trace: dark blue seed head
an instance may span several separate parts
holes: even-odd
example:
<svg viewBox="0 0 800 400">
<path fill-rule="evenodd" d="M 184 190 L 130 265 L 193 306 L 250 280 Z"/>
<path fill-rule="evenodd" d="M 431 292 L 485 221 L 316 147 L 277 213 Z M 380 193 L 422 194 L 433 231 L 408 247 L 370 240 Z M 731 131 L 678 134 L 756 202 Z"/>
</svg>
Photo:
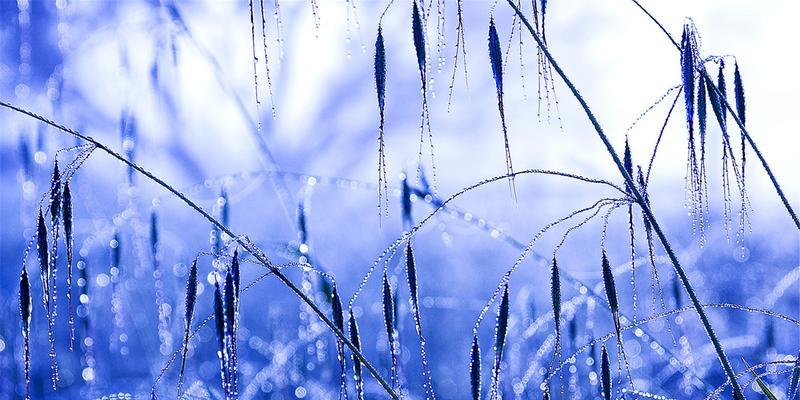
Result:
<svg viewBox="0 0 800 400">
<path fill-rule="evenodd" d="M 413 2 L 412 19 L 412 33 L 419 71 L 423 82 L 423 87 L 425 84 L 425 74 L 426 54 L 424 33 L 423 24 L 421 17 L 419 8 L 416 0 Z"/>
<path fill-rule="evenodd" d="M 607 295 L 607 299 L 612 312 L 616 314 L 619 310 L 617 295 L 613 273 L 606 255 L 605 251 L 603 251 L 602 256 L 602 268 L 604 284 L 605 290 Z"/>
<path fill-rule="evenodd" d="M 490 21 L 488 37 L 488 44 L 490 60 L 494 79 L 498 93 L 503 93 L 503 75 L 502 52 L 497 31 L 492 17 Z"/>
<path fill-rule="evenodd" d="M 73 218 L 72 211 L 73 211 L 72 202 L 71 191 L 70 186 L 68 181 L 64 186 L 62 201 L 62 218 L 68 247 L 71 246 L 71 241 L 73 233 Z"/>
<path fill-rule="evenodd" d="M 401 212 L 404 229 L 409 230 L 413 225 L 411 209 L 411 189 L 408 183 L 408 178 L 407 174 L 404 174 L 402 182 L 401 205 Z"/>
<path fill-rule="evenodd" d="M 336 326 L 340 331 L 344 332 L 344 320 L 343 309 L 340 296 L 339 297 L 338 291 L 335 285 L 333 285 L 331 298 L 332 312 L 334 322 Z"/>
<path fill-rule="evenodd" d="M 508 326 L 509 310 L 509 292 L 508 285 L 505 285 L 497 319 L 495 344 L 496 356 L 496 363 L 498 363 L 502 357 L 505 340 Z"/>
<path fill-rule="evenodd" d="M 21 316 L 23 327 L 23 335 L 27 336 L 28 335 L 31 316 L 31 305 L 30 286 L 28 274 L 26 268 L 23 266 L 20 279 L 19 296 L 19 301 Z"/>
<path fill-rule="evenodd" d="M 235 311 L 235 306 L 236 300 L 232 274 L 228 273 L 225 279 L 224 301 L 225 310 L 226 334 L 231 340 L 234 336 L 234 331 L 236 322 Z"/>
<path fill-rule="evenodd" d="M 633 164 L 631 152 L 628 139 L 626 136 L 625 145 L 623 159 L 623 165 L 626 172 L 632 179 L 634 178 L 633 171 Z M 626 191 L 630 194 L 632 189 L 626 184 Z"/>
<path fill-rule="evenodd" d="M 384 39 L 382 33 L 382 29 L 379 25 L 375 47 L 375 52 L 374 69 L 379 109 L 383 110 L 385 103 L 385 92 L 386 70 L 386 60 L 384 43 Z"/>
<path fill-rule="evenodd" d="M 409 241 L 406 247 L 406 267 L 411 300 L 414 307 L 418 307 L 418 291 L 417 284 L 416 267 L 412 248 Z"/>
<path fill-rule="evenodd" d="M 37 245 L 39 264 L 43 275 L 49 275 L 49 254 L 47 238 L 47 230 L 41 209 L 39 211 L 37 222 Z"/>
<path fill-rule="evenodd" d="M 746 116 L 745 111 L 745 98 L 742 80 L 738 65 L 738 63 L 735 63 L 734 80 L 734 90 L 737 113 L 740 120 L 744 125 Z"/>
<path fill-rule="evenodd" d="M 610 363 L 608 354 L 605 345 L 602 346 L 601 363 L 601 378 L 602 384 L 603 396 L 605 400 L 611 400 L 611 390 L 612 386 L 610 370 Z"/>
<path fill-rule="evenodd" d="M 215 327 L 219 354 L 223 354 L 225 346 L 224 344 L 225 332 L 225 318 L 222 294 L 218 282 L 215 280 L 214 305 Z"/>
<path fill-rule="evenodd" d="M 50 205 L 51 221 L 54 226 L 58 220 L 60 211 L 61 203 L 61 175 L 59 170 L 57 158 L 54 163 L 54 166 L 51 183 L 50 194 L 49 198 L 50 200 Z"/>
<path fill-rule="evenodd" d="M 560 281 L 558 265 L 555 256 L 553 259 L 551 270 L 551 294 L 556 334 L 560 335 L 560 324 L 561 304 Z"/>
<path fill-rule="evenodd" d="M 686 120 L 690 136 L 692 135 L 693 131 L 694 99 L 695 84 L 694 51 L 694 39 L 690 24 L 685 24 L 681 42 L 681 77 L 684 90 L 685 105 L 686 111 Z"/>
<path fill-rule="evenodd" d="M 238 255 L 238 247 L 234 252 L 232 259 L 231 269 L 231 273 L 233 277 L 233 282 L 235 290 L 236 297 L 238 302 L 239 295 L 241 291 L 241 287 L 240 284 L 241 280 L 240 263 Z"/>
<path fill-rule="evenodd" d="M 706 86 L 703 82 L 701 77 L 701 80 L 698 86 L 697 97 L 697 108 L 698 122 L 700 135 L 701 145 L 704 143 L 707 125 L 707 101 Z"/>
<path fill-rule="evenodd" d="M 383 306 L 384 317 L 388 340 L 392 342 L 394 334 L 394 309 L 391 288 L 386 272 L 384 272 L 382 284 Z"/>
<path fill-rule="evenodd" d="M 477 335 L 473 335 L 473 339 L 470 354 L 471 361 L 470 364 L 470 379 L 472 398 L 474 400 L 480 400 L 481 394 L 481 365 L 480 350 Z"/>
<path fill-rule="evenodd" d="M 720 66 L 718 72 L 718 80 L 717 85 L 719 92 L 720 97 L 719 99 L 720 109 L 722 120 L 726 125 L 727 122 L 727 109 L 724 105 L 724 101 L 725 101 L 727 97 L 726 84 L 724 73 L 725 64 L 724 59 L 720 59 Z"/>
<path fill-rule="evenodd" d="M 197 268 L 197 260 L 195 259 L 191 266 L 187 283 L 185 305 L 185 328 L 188 329 L 190 328 L 196 300 L 197 286 L 197 277 L 198 273 Z"/>
</svg>

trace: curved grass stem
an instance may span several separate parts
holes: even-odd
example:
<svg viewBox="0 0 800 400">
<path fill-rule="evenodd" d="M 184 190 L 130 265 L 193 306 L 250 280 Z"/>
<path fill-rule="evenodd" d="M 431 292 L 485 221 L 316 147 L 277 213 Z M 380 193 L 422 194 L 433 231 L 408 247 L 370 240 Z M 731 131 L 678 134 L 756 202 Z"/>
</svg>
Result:
<svg viewBox="0 0 800 400">
<path fill-rule="evenodd" d="M 671 246 L 644 197 L 635 183 L 633 178 L 628 173 L 605 133 L 583 97 L 550 53 L 543 41 L 524 15 L 512 0 L 506 0 L 520 18 L 555 71 L 561 77 L 581 106 L 620 172 L 635 199 L 652 225 L 674 267 L 676 273 L 679 277 L 693 304 L 711 342 L 714 347 L 721 364 L 732 385 L 734 399 L 744 399 L 741 389 L 736 380 L 736 376 L 699 300 L 688 278 Z"/>
<path fill-rule="evenodd" d="M 377 370 L 334 323 L 313 301 L 267 258 L 265 254 L 244 236 L 237 235 L 210 214 L 179 191 L 161 179 L 107 146 L 91 137 L 57 123 L 35 113 L 0 100 L 0 105 L 6 108 L 28 116 L 82 140 L 92 144 L 98 149 L 117 159 L 151 180 L 171 193 L 223 232 L 231 237 L 261 263 L 268 267 L 273 274 L 294 293 L 302 301 L 307 304 L 328 327 L 351 351 L 363 364 L 391 398 L 396 400 L 400 398 L 387 381 L 379 374 Z"/>
</svg>

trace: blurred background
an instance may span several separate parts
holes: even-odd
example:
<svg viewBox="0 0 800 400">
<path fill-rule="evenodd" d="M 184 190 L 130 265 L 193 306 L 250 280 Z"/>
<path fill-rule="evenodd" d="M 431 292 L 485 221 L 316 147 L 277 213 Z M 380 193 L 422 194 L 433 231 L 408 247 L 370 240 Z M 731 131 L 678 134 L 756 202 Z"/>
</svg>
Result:
<svg viewBox="0 0 800 400">
<path fill-rule="evenodd" d="M 246 1 L 0 1 L 0 99 L 91 136 L 155 174 L 262 247 L 277 264 L 305 261 L 335 277 L 346 306 L 374 262 L 379 267 L 354 304 L 366 354 L 386 377 L 390 366 L 382 314 L 380 272 L 386 266 L 398 296 L 402 384 L 410 398 L 424 398 L 422 370 L 401 253 L 384 263 L 380 254 L 403 235 L 402 181 L 411 186 L 411 222 L 420 223 L 439 202 L 466 187 L 506 172 L 502 133 L 487 46 L 489 16 L 495 19 L 505 57 L 505 113 L 514 168 L 555 170 L 624 183 L 582 111 L 561 80 L 544 80 L 534 40 L 522 29 L 507 2 L 463 1 L 463 52 L 455 65 L 458 19 L 456 2 L 431 3 L 427 19 L 428 99 L 435 158 L 434 174 L 427 140 L 420 146 L 421 90 L 411 29 L 412 1 L 294 1 L 265 2 L 263 34 L 260 3 L 255 3 L 255 27 Z M 154 383 L 182 342 L 184 297 L 188 267 L 199 253 L 211 251 L 217 236 L 208 222 L 157 185 L 96 150 L 71 179 L 75 217 L 76 277 L 76 348 L 69 352 L 64 257 L 60 255 L 56 347 L 60 369 L 57 390 L 51 389 L 47 321 L 39 302 L 41 290 L 35 254 L 27 257 L 33 295 L 31 391 L 33 398 L 95 398 L 110 395 L 149 396 Z M 435 391 L 439 398 L 458 399 L 469 396 L 469 351 L 476 318 L 522 250 L 549 223 L 616 193 L 606 187 L 551 176 L 525 175 L 516 178 L 516 202 L 504 180 L 483 185 L 462 195 L 426 222 L 414 236 L 422 317 Z M 652 204 L 703 303 L 732 303 L 797 317 L 800 310 L 800 239 L 754 153 L 748 152 L 746 181 L 751 209 L 744 239 L 735 238 L 741 201 L 734 192 L 731 234 L 725 232 L 720 130 L 708 122 L 709 213 L 703 245 L 686 203 L 686 124 L 682 97 L 665 127 L 648 189 Z M 659 29 L 631 1 L 547 1 L 545 29 L 550 50 L 584 96 L 620 155 L 628 135 L 634 163 L 645 169 L 680 83 L 679 53 Z M 747 126 L 795 208 L 799 207 L 797 94 L 800 88 L 794 43 L 800 34 L 795 3 L 728 1 L 644 3 L 677 41 L 688 17 L 698 26 L 702 56 L 736 56 L 747 96 Z M 24 398 L 23 343 L 17 294 L 20 270 L 57 154 L 62 168 L 82 153 L 75 138 L 5 107 L 0 112 L 0 390 L 3 398 Z M 334 336 L 277 280 L 266 277 L 242 295 L 239 395 L 243 398 L 336 398 L 340 391 Z M 506 398 L 538 398 L 553 355 L 549 261 L 567 229 L 580 218 L 542 234 L 511 279 L 511 317 L 501 387 Z M 726 381 L 701 325 L 692 310 L 653 321 L 622 335 L 636 388 L 670 398 L 700 398 Z M 568 339 L 564 340 L 561 360 L 614 329 L 604 305 L 600 256 L 605 212 L 571 234 L 559 253 Z M 800 344 L 796 322 L 751 311 L 715 308 L 708 312 L 737 372 L 759 363 L 796 357 Z M 639 211 L 635 209 L 638 302 L 633 306 L 627 206 L 610 214 L 604 247 L 614 265 L 624 313 L 641 318 L 663 312 L 651 285 L 648 249 Z M 390 189 L 388 214 L 379 218 L 377 206 L 378 114 L 373 65 L 378 20 L 386 9 L 382 22 L 387 62 L 385 114 L 386 163 Z M 191 341 L 185 385 L 191 398 L 220 398 L 214 331 L 207 325 Z M 551 386 L 565 398 L 599 397 L 594 347 L 564 367 Z M 212 310 L 214 270 L 224 271 L 223 261 L 200 257 L 201 282 L 195 321 L 200 323 Z M 656 263 L 668 310 L 688 303 L 660 246 L 656 246 Z M 489 388 L 496 303 L 478 330 L 484 353 L 484 386 Z M 317 275 L 291 267 L 286 274 L 325 305 L 325 285 Z M 178 367 L 173 363 L 154 387 L 159 395 L 174 396 Z M 774 364 L 766 381 L 785 395 L 790 374 Z M 155 258 L 150 248 L 151 215 L 156 215 L 159 240 Z M 245 262 L 242 281 L 250 283 L 265 269 Z M 384 397 L 373 378 L 366 378 L 367 398 Z M 430 191 L 418 177 L 419 150 Z M 613 370 L 617 396 L 627 378 Z M 257 96 L 254 83 L 253 40 L 256 48 Z M 731 88 L 734 69 L 725 69 Z M 739 131 L 730 127 L 737 147 Z M 614 339 L 608 345 L 616 361 Z"/>
</svg>

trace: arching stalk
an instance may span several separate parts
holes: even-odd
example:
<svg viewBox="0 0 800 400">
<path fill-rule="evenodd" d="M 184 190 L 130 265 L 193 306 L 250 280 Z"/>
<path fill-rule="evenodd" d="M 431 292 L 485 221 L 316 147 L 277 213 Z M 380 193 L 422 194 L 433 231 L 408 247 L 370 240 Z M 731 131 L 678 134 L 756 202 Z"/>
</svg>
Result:
<svg viewBox="0 0 800 400">
<path fill-rule="evenodd" d="M 553 57 L 540 37 L 520 10 L 512 0 L 507 0 L 508 4 L 513 8 L 515 12 L 521 19 L 549 62 L 568 87 L 581 106 L 593 126 L 598 136 L 605 146 L 630 190 L 634 198 L 651 224 L 673 265 L 675 270 L 690 298 L 715 350 L 723 368 L 732 385 L 735 399 L 745 399 L 736 380 L 735 374 L 726 355 L 690 282 L 678 259 L 644 197 L 635 184 L 634 180 L 626 170 L 622 162 L 599 123 L 586 102 L 577 89 Z"/>
</svg>

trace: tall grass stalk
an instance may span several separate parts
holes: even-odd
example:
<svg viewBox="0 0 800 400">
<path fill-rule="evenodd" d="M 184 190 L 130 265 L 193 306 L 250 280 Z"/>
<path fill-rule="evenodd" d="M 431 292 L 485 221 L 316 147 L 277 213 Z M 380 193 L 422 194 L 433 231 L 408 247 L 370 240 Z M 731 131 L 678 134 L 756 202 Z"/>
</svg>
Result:
<svg viewBox="0 0 800 400">
<path fill-rule="evenodd" d="M 568 87 L 581 106 L 620 172 L 636 201 L 642 209 L 660 240 L 694 306 L 697 313 L 716 352 L 722 366 L 731 383 L 735 399 L 745 399 L 736 380 L 735 374 L 706 314 L 688 278 L 671 246 L 644 197 L 634 182 L 634 178 L 630 176 L 608 138 L 585 100 L 560 66 L 553 57 L 542 40 L 519 9 L 512 0 L 506 0 L 521 19 L 549 62 Z M 787 203 L 787 210 L 791 210 Z M 800 221 L 797 226 L 800 230 Z"/>
<path fill-rule="evenodd" d="M 350 350 L 353 354 L 366 368 L 392 399 L 399 400 L 399 396 L 362 353 L 321 309 L 270 260 L 263 251 L 250 241 L 247 236 L 237 235 L 197 204 L 188 198 L 174 187 L 139 165 L 128 160 L 124 156 L 91 137 L 34 113 L 0 100 L 0 106 L 28 116 L 67 134 L 91 144 L 96 148 L 132 168 L 172 194 L 239 244 L 259 262 L 264 265 L 303 302 L 307 304 L 311 309 L 322 321 Z"/>
</svg>

